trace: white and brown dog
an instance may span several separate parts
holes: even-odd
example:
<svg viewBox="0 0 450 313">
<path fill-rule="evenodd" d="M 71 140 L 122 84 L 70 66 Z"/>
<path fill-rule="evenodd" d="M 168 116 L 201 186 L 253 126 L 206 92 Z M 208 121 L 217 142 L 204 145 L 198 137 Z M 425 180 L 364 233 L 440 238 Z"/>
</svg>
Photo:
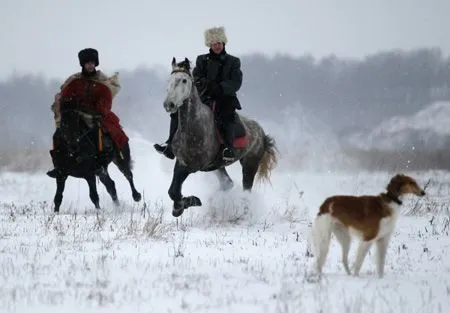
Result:
<svg viewBox="0 0 450 313">
<path fill-rule="evenodd" d="M 421 188 L 413 178 L 402 174 L 396 174 L 387 186 L 387 193 L 382 193 L 377 196 L 366 195 L 360 196 L 338 195 L 327 198 L 320 207 L 319 211 L 315 219 L 311 233 L 314 246 L 316 261 L 316 268 L 320 276 L 328 253 L 332 232 L 342 247 L 342 262 L 347 273 L 351 275 L 348 260 L 351 238 L 350 234 L 354 234 L 361 239 L 354 264 L 354 275 L 358 276 L 365 257 L 374 241 L 377 247 L 377 255 L 376 260 L 378 277 L 384 277 L 384 266 L 387 248 L 396 224 L 403 198 L 407 194 L 413 194 L 421 197 L 425 195 L 425 191 Z"/>
</svg>

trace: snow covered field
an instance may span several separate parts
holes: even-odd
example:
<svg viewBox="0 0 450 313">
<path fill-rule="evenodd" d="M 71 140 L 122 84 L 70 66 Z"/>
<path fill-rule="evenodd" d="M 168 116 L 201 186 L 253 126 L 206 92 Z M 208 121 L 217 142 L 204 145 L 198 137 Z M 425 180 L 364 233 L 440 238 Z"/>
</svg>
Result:
<svg viewBox="0 0 450 313">
<path fill-rule="evenodd" d="M 450 246 L 448 205 L 450 197 L 450 172 L 431 172 L 411 173 L 423 186 L 429 179 L 428 196 L 420 200 L 413 198 L 408 199 L 388 251 L 385 278 L 376 278 L 373 249 L 367 256 L 360 278 L 346 276 L 340 261 L 340 248 L 334 240 L 325 268 L 325 277 L 320 281 L 314 276 L 313 259 L 306 256 L 306 238 L 311 219 L 324 198 L 334 193 L 365 194 L 382 192 L 393 173 L 290 172 L 282 166 L 272 174 L 272 186 L 257 186 L 251 195 L 241 192 L 240 165 L 232 166 L 230 173 L 236 184 L 235 189 L 227 193 L 217 193 L 218 183 L 213 173 L 199 173 L 189 177 L 184 186 L 184 195 L 195 194 L 203 200 L 203 206 L 189 209 L 177 222 L 171 215 L 171 203 L 166 193 L 171 180 L 172 162 L 154 153 L 150 144 L 142 140 L 133 139 L 132 152 L 136 162 L 134 170 L 137 188 L 143 192 L 144 200 L 137 204 L 132 202 L 131 192 L 125 179 L 112 164 L 109 171 L 116 182 L 122 206 L 114 209 L 103 186 L 99 187 L 102 211 L 97 213 L 89 201 L 87 183 L 70 177 L 67 183 L 60 215 L 54 217 L 51 204 L 55 189 L 55 181 L 44 175 L 24 175 L 5 173 L 0 176 L 1 203 L 0 208 L 0 312 L 197 312 L 409 312 L 448 312 L 450 305 Z M 351 256 L 355 253 L 353 242 Z"/>
</svg>

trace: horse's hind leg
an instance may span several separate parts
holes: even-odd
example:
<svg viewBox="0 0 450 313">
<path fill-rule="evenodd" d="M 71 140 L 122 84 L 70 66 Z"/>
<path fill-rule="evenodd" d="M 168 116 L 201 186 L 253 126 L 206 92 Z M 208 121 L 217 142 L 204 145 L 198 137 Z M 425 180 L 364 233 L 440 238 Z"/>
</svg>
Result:
<svg viewBox="0 0 450 313">
<path fill-rule="evenodd" d="M 220 189 L 224 191 L 230 190 L 234 186 L 234 182 L 233 181 L 226 170 L 225 166 L 215 171 L 217 177 L 218 177 L 220 185 Z"/>
<path fill-rule="evenodd" d="M 131 168 L 131 157 L 129 144 L 128 143 L 119 151 L 118 151 L 116 156 L 113 161 L 129 182 L 132 192 L 132 196 L 135 202 L 136 201 L 140 201 L 142 197 L 140 193 L 136 190 L 134 183 L 133 174 Z"/>
<path fill-rule="evenodd" d="M 255 156 L 247 156 L 240 160 L 240 161 L 242 168 L 242 175 L 243 175 L 242 179 L 243 189 L 250 192 L 252 190 L 254 182 L 255 177 L 258 170 L 260 158 L 259 158 Z"/>
<path fill-rule="evenodd" d="M 106 188 L 108 193 L 109 193 L 115 205 L 119 205 L 119 202 L 115 186 L 115 182 L 112 180 L 107 171 L 103 171 L 98 175 L 100 180 Z"/>
<path fill-rule="evenodd" d="M 100 209 L 99 202 L 99 196 L 97 191 L 96 180 L 95 181 L 96 176 L 95 175 L 91 175 L 85 178 L 88 184 L 89 188 L 89 195 L 91 200 L 94 204 L 96 209 Z"/>
<path fill-rule="evenodd" d="M 60 206 L 62 202 L 63 196 L 63 192 L 65 188 L 65 184 L 67 177 L 66 175 L 62 175 L 58 173 L 56 177 L 57 189 L 54 198 L 54 203 L 55 207 L 54 208 L 54 212 L 59 212 Z"/>
</svg>

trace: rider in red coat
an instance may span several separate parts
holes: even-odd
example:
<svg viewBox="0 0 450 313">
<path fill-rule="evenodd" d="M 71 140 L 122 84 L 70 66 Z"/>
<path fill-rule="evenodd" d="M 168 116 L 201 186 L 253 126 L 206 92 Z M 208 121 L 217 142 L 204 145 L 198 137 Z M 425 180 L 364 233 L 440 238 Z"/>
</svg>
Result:
<svg viewBox="0 0 450 313">
<path fill-rule="evenodd" d="M 115 113 L 111 111 L 113 98 L 121 88 L 117 81 L 117 76 L 109 77 L 96 68 L 99 64 L 98 51 L 91 48 L 87 48 L 80 51 L 78 54 L 79 61 L 82 68 L 81 72 L 71 75 L 63 84 L 59 93 L 55 95 L 55 100 L 52 106 L 52 110 L 54 113 L 55 122 L 57 129 L 59 128 L 60 116 L 59 110 L 61 103 L 64 103 L 64 98 L 77 98 L 81 104 L 85 106 L 87 112 L 100 113 L 102 117 L 101 124 L 104 130 L 109 134 L 113 141 L 116 149 L 122 149 L 129 139 L 122 129 L 119 119 Z M 57 169 L 53 169 L 46 173 L 51 177 L 55 178 Z"/>
</svg>

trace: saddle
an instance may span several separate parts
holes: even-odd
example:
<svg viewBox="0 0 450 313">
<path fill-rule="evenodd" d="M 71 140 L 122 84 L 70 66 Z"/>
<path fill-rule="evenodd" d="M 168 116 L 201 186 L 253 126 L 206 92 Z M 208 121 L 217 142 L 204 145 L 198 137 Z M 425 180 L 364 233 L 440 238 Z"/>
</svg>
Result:
<svg viewBox="0 0 450 313">
<path fill-rule="evenodd" d="M 93 114 L 80 111 L 78 112 L 83 119 L 89 129 L 97 128 L 98 136 L 98 142 L 97 147 L 99 153 L 106 152 L 111 152 L 113 149 L 113 141 L 110 135 L 106 133 L 106 130 L 102 127 L 100 122 L 101 118 L 100 114 L 93 113 Z"/>
</svg>

